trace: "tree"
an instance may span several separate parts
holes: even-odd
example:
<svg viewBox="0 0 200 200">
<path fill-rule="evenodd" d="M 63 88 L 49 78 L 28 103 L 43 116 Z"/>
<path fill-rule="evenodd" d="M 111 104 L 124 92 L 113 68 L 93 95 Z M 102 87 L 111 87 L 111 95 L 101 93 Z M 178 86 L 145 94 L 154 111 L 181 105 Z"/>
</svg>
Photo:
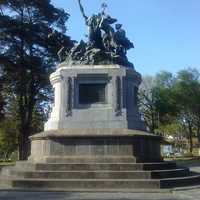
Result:
<svg viewBox="0 0 200 200">
<path fill-rule="evenodd" d="M 174 134 L 180 138 L 180 135 L 187 137 L 189 142 L 189 149 L 191 153 L 193 150 L 193 137 L 197 135 L 200 141 L 200 74 L 197 69 L 193 69 L 189 68 L 189 69 L 179 71 L 176 77 L 171 73 L 163 71 L 159 73 L 154 77 L 145 77 L 143 81 L 142 87 L 140 89 L 140 109 L 144 117 L 145 121 L 151 132 L 158 132 L 164 135 L 170 134 Z"/>
<path fill-rule="evenodd" d="M 141 113 L 148 128 L 150 132 L 154 133 L 156 128 L 158 127 L 158 115 L 156 107 L 156 99 L 155 95 L 154 90 L 155 81 L 153 77 L 149 76 L 145 76 L 147 77 L 144 77 L 141 85 L 139 89 L 139 108 Z"/>
<path fill-rule="evenodd" d="M 4 103 L 5 105 L 4 99 L 2 94 L 3 86 L 1 79 L 0 80 L 0 92 L 1 90 L 0 97 L 0 121 L 1 121 L 4 115 Z"/>
<path fill-rule="evenodd" d="M 198 136 L 199 134 L 200 114 L 199 115 L 200 107 L 200 75 L 198 71 L 198 70 L 189 68 L 188 70 L 183 70 L 178 73 L 177 80 L 174 89 L 175 96 L 177 104 L 179 109 L 178 116 L 180 122 L 185 129 L 189 140 L 190 147 L 190 151 L 192 154 L 193 148 L 193 141 L 194 131 L 196 128 Z"/>
<path fill-rule="evenodd" d="M 157 73 L 155 77 L 155 85 L 159 87 L 168 88 L 172 88 L 176 80 L 176 79 L 173 75 L 173 74 L 167 71 L 162 71 L 158 73 Z"/>
<path fill-rule="evenodd" d="M 16 130 L 16 124 L 14 120 L 13 122 L 13 118 L 7 118 L 7 119 L 1 122 L 0 127 L 0 160 L 4 160 L 4 161 L 9 159 L 10 155 L 16 150 L 18 142 L 17 141 L 17 135 L 18 137 Z"/>
<path fill-rule="evenodd" d="M 183 128 L 179 122 L 175 119 L 175 120 L 169 123 L 161 124 L 158 129 L 159 132 L 163 133 L 163 136 L 168 139 L 170 135 L 171 136 L 173 137 L 173 144 L 174 148 L 180 152 L 184 149 L 185 149 L 186 144 L 185 146 L 184 133 L 183 135 L 184 131 Z"/>
<path fill-rule="evenodd" d="M 176 111 L 176 107 L 172 97 L 173 96 L 171 88 L 173 87 L 174 82 L 174 78 L 172 74 L 164 71 L 159 73 L 154 77 L 145 77 L 142 84 L 140 88 L 140 99 L 140 109 L 144 117 L 146 123 L 150 131 L 154 133 L 159 130 L 159 126 L 162 125 L 166 124 L 173 120 L 172 115 L 177 112 Z"/>
<path fill-rule="evenodd" d="M 44 0 L 40 1 L 36 0 L 0 0 L 0 64 L 3 75 L 3 84 L 6 85 L 6 99 L 11 95 L 16 103 L 17 123 L 17 129 L 19 133 L 18 144 L 19 142 L 19 159 L 22 160 L 27 159 L 29 146 L 28 137 L 33 133 L 31 128 L 33 119 L 33 113 L 40 107 L 42 102 L 48 100 L 48 95 L 50 92 L 49 82 L 48 78 L 57 59 L 57 51 L 64 45 L 69 50 L 73 45 L 73 43 L 68 36 L 64 35 L 66 28 L 65 23 L 69 16 L 64 10 L 56 8 L 50 3 L 50 0 Z M 47 37 L 51 34 L 54 37 Z M 6 102 L 10 102 L 7 99 Z"/>
<path fill-rule="evenodd" d="M 156 74 L 155 79 L 155 87 L 154 85 L 155 95 L 157 100 L 156 103 L 156 107 L 159 114 L 159 123 L 163 125 L 168 124 L 174 122 L 176 116 L 177 110 L 176 101 L 175 103 L 173 89 L 175 82 L 176 78 L 174 77 L 172 73 L 164 71 L 159 72 L 161 73 Z"/>
</svg>

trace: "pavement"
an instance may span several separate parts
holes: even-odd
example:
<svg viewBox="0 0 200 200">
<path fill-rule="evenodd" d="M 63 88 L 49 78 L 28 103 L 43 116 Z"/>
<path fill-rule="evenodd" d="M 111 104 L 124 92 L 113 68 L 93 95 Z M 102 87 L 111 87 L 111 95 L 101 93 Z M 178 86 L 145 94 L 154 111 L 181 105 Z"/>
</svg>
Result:
<svg viewBox="0 0 200 200">
<path fill-rule="evenodd" d="M 0 200 L 200 200 L 200 189 L 192 189 L 194 190 L 186 191 L 178 191 L 171 193 L 116 193 L 90 193 L 70 192 L 28 192 L 6 191 L 1 191 L 0 194 Z"/>
<path fill-rule="evenodd" d="M 145 192 L 139 192 L 141 193 L 135 192 L 128 192 L 124 193 L 120 192 L 112 192 L 108 193 L 102 192 L 51 192 L 45 192 L 39 191 L 41 192 L 26 191 L 4 190 L 0 190 L 0 200 L 200 200 L 200 186 L 196 186 L 196 187 L 185 188 L 181 188 L 169 191 Z M 200 172 L 200 166 L 196 166 L 191 168 L 191 170 L 198 172 Z"/>
</svg>

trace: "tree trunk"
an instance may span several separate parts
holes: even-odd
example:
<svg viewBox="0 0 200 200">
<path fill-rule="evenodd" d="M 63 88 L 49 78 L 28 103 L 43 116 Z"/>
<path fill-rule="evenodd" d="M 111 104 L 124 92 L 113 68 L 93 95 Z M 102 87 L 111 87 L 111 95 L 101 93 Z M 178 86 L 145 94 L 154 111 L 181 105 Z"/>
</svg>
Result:
<svg viewBox="0 0 200 200">
<path fill-rule="evenodd" d="M 191 154 L 193 151 L 193 137 L 192 126 L 190 122 L 188 123 L 189 135 L 189 150 Z"/>
<path fill-rule="evenodd" d="M 200 148 L 200 117 L 198 117 L 197 128 L 197 132 L 196 132 L 198 140 L 199 146 Z"/>
<path fill-rule="evenodd" d="M 22 99 L 26 99 L 22 97 L 20 101 L 19 102 L 20 113 L 19 128 L 19 140 L 18 138 L 19 146 L 19 160 L 27 160 L 29 153 L 29 145 L 30 127 L 31 121 L 29 121 L 28 116 L 27 107 Z"/>
<path fill-rule="evenodd" d="M 29 155 L 30 149 L 29 134 L 27 131 L 24 130 L 20 132 L 19 141 L 19 160 L 27 160 Z"/>
<path fill-rule="evenodd" d="M 152 133 L 155 133 L 155 123 L 156 125 L 155 121 L 154 112 L 152 108 L 151 115 L 151 123 L 152 121 L 151 125 L 150 130 Z"/>
<path fill-rule="evenodd" d="M 197 129 L 197 133 L 198 143 L 199 148 L 200 146 L 200 126 L 198 126 Z"/>
</svg>

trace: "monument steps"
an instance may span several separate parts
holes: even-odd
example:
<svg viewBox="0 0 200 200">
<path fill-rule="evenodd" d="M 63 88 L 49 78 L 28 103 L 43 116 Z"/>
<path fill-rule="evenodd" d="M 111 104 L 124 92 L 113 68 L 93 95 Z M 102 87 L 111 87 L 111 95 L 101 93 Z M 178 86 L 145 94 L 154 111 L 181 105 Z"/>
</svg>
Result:
<svg viewBox="0 0 200 200">
<path fill-rule="evenodd" d="M 150 163 L 64 163 L 37 163 L 21 162 L 17 162 L 15 167 L 19 169 L 24 168 L 28 170 L 36 170 L 63 171 L 77 171 L 82 170 L 91 171 L 99 171 L 97 170 L 105 171 L 109 170 L 116 171 L 122 171 L 147 170 L 163 170 L 176 169 L 177 167 L 175 162 L 170 162 Z"/>
<path fill-rule="evenodd" d="M 116 163 L 118 162 L 123 163 L 136 163 L 136 159 L 131 156 L 122 156 L 124 157 L 116 156 L 118 157 L 113 156 L 109 157 L 110 156 L 105 157 L 99 156 L 94 158 L 88 157 L 70 157 L 72 158 L 67 157 L 67 158 L 63 156 L 64 157 L 48 157 L 43 159 L 45 163 L 64 163 L 62 164 L 69 163 L 78 163 L 76 162 L 83 163 Z"/>
<path fill-rule="evenodd" d="M 174 169 L 176 170 L 171 170 L 151 171 L 22 171 L 10 170 L 9 173 L 10 176 L 25 178 L 40 178 L 57 179 L 55 178 L 64 179 L 81 179 L 79 178 L 86 179 L 137 179 L 156 179 L 163 178 L 178 177 L 185 176 L 189 175 L 189 170 L 187 169 Z"/>
<path fill-rule="evenodd" d="M 0 181 L 0 187 L 5 186 L 6 188 L 25 189 L 59 189 L 68 190 L 72 189 L 81 190 L 87 189 L 88 190 L 93 190 L 97 189 L 107 191 L 105 190 L 118 189 L 138 189 L 145 188 L 150 189 L 169 188 L 182 186 L 193 185 L 200 182 L 200 175 L 189 172 L 189 169 L 177 167 L 175 162 L 146 163 L 72 163 L 39 163 L 21 162 L 17 162 L 15 166 L 4 168 L 2 169 Z"/>
<path fill-rule="evenodd" d="M 18 179 L 14 178 L 16 179 L 12 179 L 11 184 L 12 187 L 17 188 L 26 188 L 24 189 L 31 188 L 49 188 L 70 189 L 76 188 L 83 189 L 97 189 L 95 188 L 102 189 L 109 189 L 116 188 L 120 189 L 143 188 L 153 188 L 155 189 L 160 187 L 160 182 L 159 180 L 155 180 L 137 179 L 102 179 L 98 180 L 88 179 Z"/>
<path fill-rule="evenodd" d="M 185 177 L 190 175 L 190 172 L 188 168 L 177 168 L 177 169 L 161 170 L 155 170 L 151 171 L 151 178 L 156 179 L 163 179 L 167 178 L 180 177 Z"/>
<path fill-rule="evenodd" d="M 200 174 L 195 173 L 191 172 L 189 176 L 181 177 L 172 178 L 162 179 L 160 181 L 160 186 L 161 188 L 165 188 L 182 187 L 195 185 L 199 185 L 200 183 Z"/>
<path fill-rule="evenodd" d="M 48 189 L 72 189 L 76 188 L 77 189 L 86 189 L 90 190 L 99 189 L 104 189 L 102 190 L 111 189 L 138 189 L 136 188 L 142 189 L 140 188 L 154 189 L 165 188 L 180 187 L 191 185 L 199 184 L 200 180 L 200 176 L 198 175 L 190 175 L 192 176 L 179 178 L 161 179 L 163 180 L 157 179 L 153 180 L 153 179 L 148 180 L 146 179 L 99 179 L 101 180 L 95 179 L 97 180 L 89 179 L 15 179 L 9 180 L 8 178 L 0 181 L 2 183 L 3 181 L 3 184 L 13 188 L 20 189 Z"/>
<path fill-rule="evenodd" d="M 56 172 L 48 171 L 26 172 L 12 171 L 11 170 L 10 175 L 15 177 L 16 176 L 22 178 L 40 178 L 57 179 L 55 178 L 64 179 L 134 179 L 132 178 L 141 179 L 150 179 L 151 177 L 151 173 L 142 171 L 139 172 L 135 171 L 134 172 L 130 171 L 105 171 L 66 171 Z"/>
</svg>

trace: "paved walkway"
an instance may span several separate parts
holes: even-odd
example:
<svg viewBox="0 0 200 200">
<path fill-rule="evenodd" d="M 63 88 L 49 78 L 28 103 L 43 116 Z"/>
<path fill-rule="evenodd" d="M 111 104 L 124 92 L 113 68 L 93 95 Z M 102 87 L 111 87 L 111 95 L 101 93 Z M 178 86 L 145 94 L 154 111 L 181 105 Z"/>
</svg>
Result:
<svg viewBox="0 0 200 200">
<path fill-rule="evenodd" d="M 195 190 L 185 191 L 179 191 L 172 194 L 170 193 L 79 193 L 61 192 L 55 193 L 57 192 L 19 192 L 1 191 L 0 194 L 0 200 L 200 200 L 200 189 L 193 189 Z"/>
</svg>

